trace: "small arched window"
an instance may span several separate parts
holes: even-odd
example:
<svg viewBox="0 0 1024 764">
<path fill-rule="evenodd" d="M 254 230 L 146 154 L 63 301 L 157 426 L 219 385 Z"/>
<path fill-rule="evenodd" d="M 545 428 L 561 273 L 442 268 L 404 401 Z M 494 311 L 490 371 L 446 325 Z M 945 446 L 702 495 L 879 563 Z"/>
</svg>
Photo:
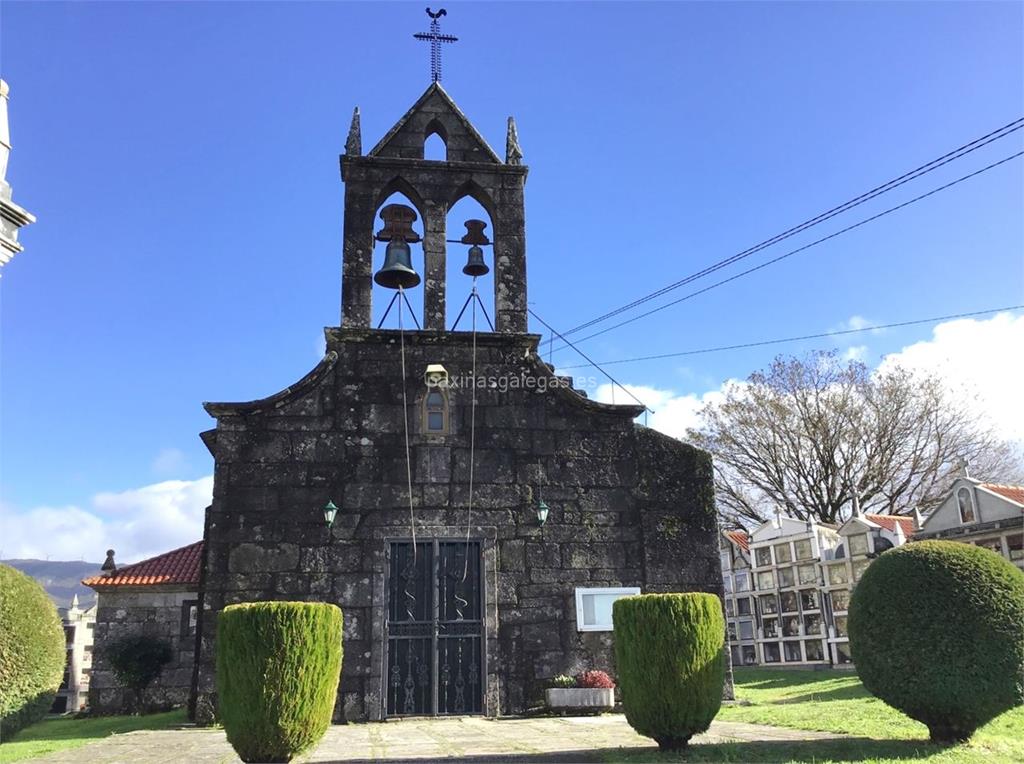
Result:
<svg viewBox="0 0 1024 764">
<path fill-rule="evenodd" d="M 438 388 L 432 388 L 427 393 L 423 402 L 423 428 L 425 432 L 432 434 L 447 434 L 449 427 L 449 410 L 447 394 Z"/>
<path fill-rule="evenodd" d="M 973 500 L 970 489 L 964 485 L 957 492 L 957 499 L 961 521 L 963 524 L 976 522 L 975 512 Z"/>
<path fill-rule="evenodd" d="M 443 124 L 437 120 L 432 120 L 426 127 L 424 135 L 424 153 L 423 158 L 427 160 L 440 161 L 447 161 L 448 157 L 448 134 Z"/>
</svg>

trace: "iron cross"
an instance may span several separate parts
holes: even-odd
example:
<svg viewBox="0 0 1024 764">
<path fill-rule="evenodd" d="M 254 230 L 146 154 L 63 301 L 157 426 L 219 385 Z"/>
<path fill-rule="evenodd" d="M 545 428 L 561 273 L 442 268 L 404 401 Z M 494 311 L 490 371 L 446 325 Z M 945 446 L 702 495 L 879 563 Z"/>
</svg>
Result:
<svg viewBox="0 0 1024 764">
<path fill-rule="evenodd" d="M 431 73 L 433 82 L 439 82 L 441 78 L 441 43 L 452 43 L 458 41 L 457 37 L 440 33 L 439 18 L 448 14 L 444 8 L 435 13 L 428 7 L 425 12 L 432 18 L 429 33 L 417 33 L 413 35 L 416 40 L 429 41 L 431 45 Z"/>
</svg>

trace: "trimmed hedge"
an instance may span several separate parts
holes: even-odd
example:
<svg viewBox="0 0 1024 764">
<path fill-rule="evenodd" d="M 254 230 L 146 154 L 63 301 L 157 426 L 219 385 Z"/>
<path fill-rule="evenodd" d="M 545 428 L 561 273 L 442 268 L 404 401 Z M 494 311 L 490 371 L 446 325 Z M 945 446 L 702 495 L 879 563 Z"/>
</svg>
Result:
<svg viewBox="0 0 1024 764">
<path fill-rule="evenodd" d="M 852 656 L 864 686 L 884 702 L 928 726 L 933 741 L 943 743 L 967 740 L 977 728 L 1024 700 L 1024 572 L 992 551 L 958 542 L 922 540 L 884 553 L 871 564 L 854 590 L 849 607 L 848 624 Z"/>
<path fill-rule="evenodd" d="M 56 607 L 42 587 L 31 577 L 7 565 L 0 565 L 0 740 L 4 740 L 20 729 L 40 719 L 48 713 L 61 682 L 65 667 L 65 635 Z"/>
<path fill-rule="evenodd" d="M 707 730 L 721 706 L 725 669 L 725 624 L 719 598 L 711 593 L 637 595 L 616 600 L 613 606 L 614 643 L 620 692 L 627 720 L 639 734 L 653 738 L 663 750 L 684 748 L 693 735 Z"/>
<path fill-rule="evenodd" d="M 219 714 L 229 741 L 244 762 L 287 762 L 320 741 L 331 721 L 342 664 L 342 611 L 336 606 L 324 603 L 290 602 L 258 602 L 228 606 L 219 614 L 216 639 L 216 668 Z"/>
</svg>

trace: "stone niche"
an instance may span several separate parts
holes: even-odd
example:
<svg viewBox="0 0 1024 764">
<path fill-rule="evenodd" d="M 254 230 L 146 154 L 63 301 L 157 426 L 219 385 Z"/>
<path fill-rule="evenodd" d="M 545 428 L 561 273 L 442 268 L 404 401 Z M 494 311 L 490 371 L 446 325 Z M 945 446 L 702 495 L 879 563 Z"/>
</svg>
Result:
<svg viewBox="0 0 1024 764">
<path fill-rule="evenodd" d="M 215 458 L 214 499 L 207 516 L 196 689 L 196 718 L 208 722 L 215 712 L 214 645 L 216 612 L 234 602 L 281 599 L 333 602 L 344 610 L 345 653 L 336 711 L 336 720 L 380 719 L 383 715 L 387 543 L 410 536 L 404 417 L 408 417 L 413 512 L 419 538 L 464 538 L 467 532 L 482 544 L 485 617 L 484 714 L 515 714 L 541 702 L 546 681 L 557 674 L 599 668 L 615 674 L 611 632 L 579 632 L 574 608 L 576 587 L 638 587 L 644 592 L 699 591 L 721 594 L 710 455 L 634 423 L 640 407 L 594 403 L 572 388 L 537 357 L 536 334 L 480 334 L 476 341 L 477 395 L 475 442 L 470 448 L 473 336 L 464 332 L 410 331 L 404 336 L 406 375 L 402 377 L 399 332 L 358 328 L 327 329 L 327 356 L 308 376 L 274 397 L 247 403 L 206 404 L 218 425 L 202 436 Z M 422 412 L 427 364 L 442 364 L 450 374 L 448 426 L 443 434 L 426 433 Z M 536 503 L 539 484 L 551 515 L 542 527 L 537 520 Z M 329 499 L 340 508 L 332 530 L 326 527 L 321 510 Z M 468 514 L 470 453 L 474 458 L 473 511 Z"/>
</svg>

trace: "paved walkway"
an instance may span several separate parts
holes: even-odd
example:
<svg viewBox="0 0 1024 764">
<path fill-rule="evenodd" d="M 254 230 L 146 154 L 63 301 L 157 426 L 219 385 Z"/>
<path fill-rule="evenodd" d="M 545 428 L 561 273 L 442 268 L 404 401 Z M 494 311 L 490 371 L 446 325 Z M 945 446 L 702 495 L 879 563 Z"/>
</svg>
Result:
<svg viewBox="0 0 1024 764">
<path fill-rule="evenodd" d="M 345 762 L 352 764 L 367 762 L 460 760 L 460 764 L 472 762 L 521 762 L 527 764 L 601 761 L 602 755 L 619 748 L 656 750 L 655 743 L 634 733 L 621 714 L 603 716 L 491 720 L 479 717 L 398 720 L 389 722 L 331 726 L 317 748 L 296 761 L 301 762 Z M 185 727 L 177 730 L 140 731 L 117 735 L 82 747 L 31 760 L 53 764 L 162 764 L 169 762 L 233 764 L 239 762 L 221 730 Z M 835 735 L 732 722 L 714 722 L 709 732 L 695 737 L 690 744 L 742 741 L 792 741 L 835 738 Z"/>
</svg>

